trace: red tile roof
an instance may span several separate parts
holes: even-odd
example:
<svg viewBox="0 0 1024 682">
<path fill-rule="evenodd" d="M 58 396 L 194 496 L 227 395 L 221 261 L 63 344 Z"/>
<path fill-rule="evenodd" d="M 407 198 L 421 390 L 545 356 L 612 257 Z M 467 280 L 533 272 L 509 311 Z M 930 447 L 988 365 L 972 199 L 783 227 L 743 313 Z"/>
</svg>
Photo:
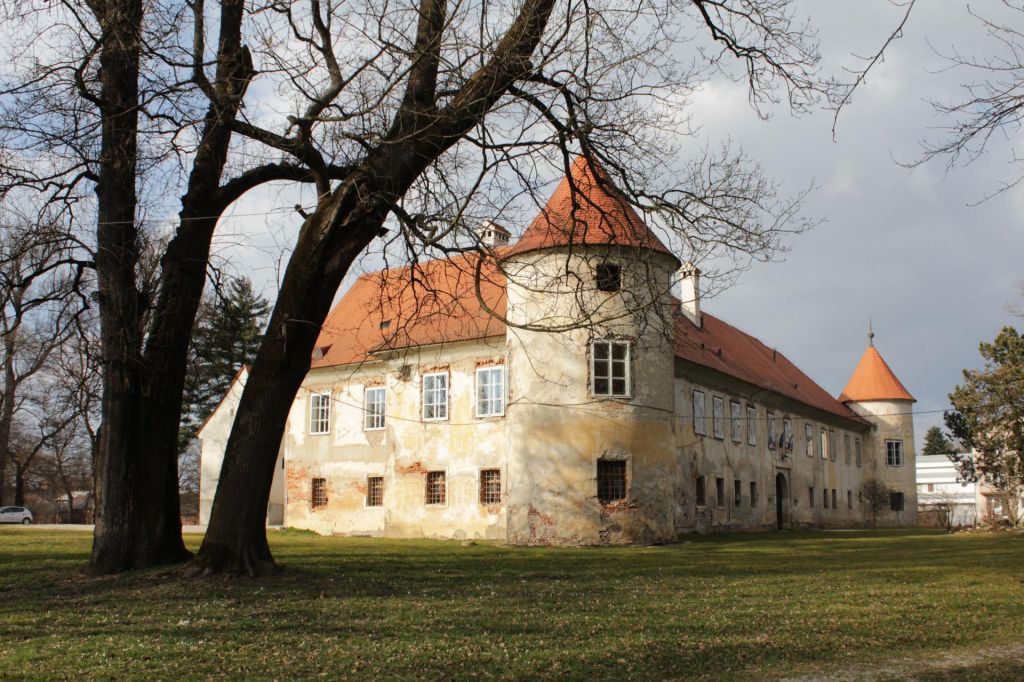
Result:
<svg viewBox="0 0 1024 682">
<path fill-rule="evenodd" d="M 505 335 L 505 324 L 488 313 L 477 298 L 476 269 L 479 258 L 475 255 L 463 255 L 444 260 L 433 260 L 413 266 L 370 273 L 359 278 L 327 317 L 317 342 L 312 368 L 358 363 L 374 359 L 374 354 L 385 350 L 477 339 Z M 481 262 L 479 292 L 488 307 L 503 317 L 506 311 L 505 278 L 491 258 Z"/>
<path fill-rule="evenodd" d="M 901 383 L 873 345 L 868 346 L 839 398 L 841 402 L 880 400 L 901 400 L 916 401 Z"/>
<path fill-rule="evenodd" d="M 509 255 L 547 248 L 572 245 L 613 245 L 648 248 L 669 255 L 673 255 L 643 221 L 624 196 L 613 184 L 605 171 L 582 156 L 578 156 L 540 213 L 536 216 L 522 236 L 510 249 Z"/>
<path fill-rule="evenodd" d="M 756 386 L 767 389 L 802 403 L 845 418 L 862 421 L 850 408 L 838 401 L 805 374 L 785 356 L 748 334 L 705 312 L 702 315 L 702 326 L 698 328 L 683 316 L 676 319 L 674 339 L 675 356 L 722 373 Z"/>
</svg>

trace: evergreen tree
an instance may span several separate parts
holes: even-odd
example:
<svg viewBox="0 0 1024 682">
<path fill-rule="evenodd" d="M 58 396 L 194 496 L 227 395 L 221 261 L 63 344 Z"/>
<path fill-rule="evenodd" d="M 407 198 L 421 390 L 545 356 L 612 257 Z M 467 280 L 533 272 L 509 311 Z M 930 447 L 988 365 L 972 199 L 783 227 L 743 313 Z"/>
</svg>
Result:
<svg viewBox="0 0 1024 682">
<path fill-rule="evenodd" d="M 944 455 L 953 451 L 954 447 L 952 443 L 946 438 L 942 430 L 939 426 L 931 426 L 926 433 L 923 450 L 923 455 Z"/>
<path fill-rule="evenodd" d="M 188 371 L 185 383 L 183 414 L 179 437 L 179 452 L 185 452 L 201 424 L 209 416 L 226 393 L 231 381 L 243 365 L 253 361 L 262 339 L 262 333 L 270 307 L 268 301 L 254 293 L 251 281 L 246 277 L 229 280 L 226 287 L 219 289 L 201 303 L 194 330 Z"/>
</svg>

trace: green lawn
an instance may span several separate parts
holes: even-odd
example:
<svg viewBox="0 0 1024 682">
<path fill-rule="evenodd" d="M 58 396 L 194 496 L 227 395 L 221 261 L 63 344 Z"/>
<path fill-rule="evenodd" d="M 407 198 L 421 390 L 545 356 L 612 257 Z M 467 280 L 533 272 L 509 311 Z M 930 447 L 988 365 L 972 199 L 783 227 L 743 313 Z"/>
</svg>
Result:
<svg viewBox="0 0 1024 682">
<path fill-rule="evenodd" d="M 360 678 L 663 678 L 696 677 L 738 679 L 869 669 L 899 661 L 911 668 L 941 652 L 968 653 L 1024 642 L 1024 538 L 1005 535 L 904 532 L 834 532 L 716 536 L 663 547 L 537 549 L 431 541 L 329 538 L 294 532 L 271 533 L 272 547 L 287 571 L 280 578 L 261 580 L 185 580 L 166 570 L 97 579 L 82 576 L 92 537 L 85 533 L 0 529 L 0 678 Z M 1020 656 L 949 668 L 948 677 L 1018 679 L 1024 675 Z M 943 679 L 948 674 L 932 672 L 921 679 Z"/>
</svg>

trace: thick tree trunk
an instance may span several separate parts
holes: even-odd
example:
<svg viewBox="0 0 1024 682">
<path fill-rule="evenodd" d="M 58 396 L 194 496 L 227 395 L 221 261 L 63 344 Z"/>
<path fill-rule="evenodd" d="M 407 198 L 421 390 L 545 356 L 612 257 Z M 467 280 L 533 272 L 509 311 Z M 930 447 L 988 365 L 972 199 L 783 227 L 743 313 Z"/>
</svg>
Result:
<svg viewBox="0 0 1024 682">
<path fill-rule="evenodd" d="M 199 552 L 186 571 L 192 575 L 225 574 L 258 576 L 274 574 L 279 571 L 268 546 L 265 529 L 268 498 L 284 427 L 294 396 L 308 371 L 313 348 L 340 282 L 355 259 L 379 232 L 386 214 L 384 210 L 367 211 L 358 197 L 366 191 L 350 181 L 346 183 L 306 221 L 289 265 L 268 328 L 268 332 L 250 371 L 227 445 L 209 526 Z"/>
<path fill-rule="evenodd" d="M 14 360 L 15 338 L 17 331 L 13 331 L 8 333 L 4 339 L 4 359 L 3 363 L 4 379 L 4 389 L 0 404 L 0 506 L 4 505 L 7 479 L 6 475 L 10 444 L 11 432 L 13 421 L 13 411 L 16 394 L 16 377 L 14 369 Z"/>
<path fill-rule="evenodd" d="M 25 480 L 26 468 L 16 461 L 15 463 L 14 496 L 14 505 L 19 506 L 25 506 Z"/>
</svg>

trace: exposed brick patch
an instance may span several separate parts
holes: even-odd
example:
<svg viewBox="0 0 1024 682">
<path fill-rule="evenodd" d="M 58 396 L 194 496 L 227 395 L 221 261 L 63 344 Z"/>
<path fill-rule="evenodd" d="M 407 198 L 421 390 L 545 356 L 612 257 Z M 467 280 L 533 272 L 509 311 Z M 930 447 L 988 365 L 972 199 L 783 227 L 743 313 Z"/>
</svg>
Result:
<svg viewBox="0 0 1024 682">
<path fill-rule="evenodd" d="M 426 475 L 427 469 L 422 462 L 417 461 L 408 466 L 404 466 L 396 465 L 396 472 L 400 475 L 415 474 Z"/>
</svg>

